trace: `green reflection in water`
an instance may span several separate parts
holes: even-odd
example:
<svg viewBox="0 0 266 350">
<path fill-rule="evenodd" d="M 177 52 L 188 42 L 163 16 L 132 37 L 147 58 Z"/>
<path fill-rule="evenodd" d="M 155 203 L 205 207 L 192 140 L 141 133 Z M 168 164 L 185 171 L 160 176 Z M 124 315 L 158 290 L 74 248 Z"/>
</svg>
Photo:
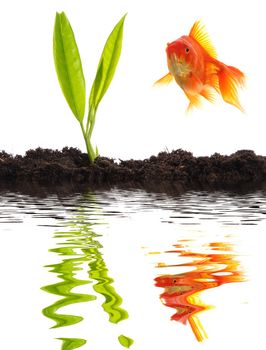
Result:
<svg viewBox="0 0 266 350">
<path fill-rule="evenodd" d="M 122 335 L 121 334 L 118 338 L 119 341 L 121 345 L 127 348 L 131 348 L 129 347 L 135 342 L 132 339 L 126 336 Z"/>
<path fill-rule="evenodd" d="M 62 296 L 64 297 L 51 305 L 43 309 L 43 314 L 55 321 L 56 324 L 51 328 L 54 328 L 72 325 L 81 321 L 84 317 L 57 313 L 59 309 L 65 306 L 76 303 L 89 301 L 97 299 L 95 295 L 77 293 L 73 292 L 73 288 L 79 286 L 91 283 L 89 280 L 82 280 L 75 277 L 75 274 L 82 269 L 81 265 L 85 262 L 89 261 L 90 257 L 85 254 L 80 254 L 76 251 L 86 244 L 92 244 L 92 238 L 86 230 L 77 230 L 79 231 L 64 232 L 66 233 L 60 232 L 55 234 L 55 238 L 66 238 L 66 242 L 58 243 L 61 245 L 71 245 L 71 247 L 62 247 L 51 249 L 49 251 L 65 256 L 77 256 L 66 259 L 63 259 L 62 262 L 55 264 L 45 266 L 51 268 L 50 272 L 56 273 L 57 275 L 64 282 L 60 282 L 46 286 L 41 288 L 45 291 L 56 295 Z"/>
<path fill-rule="evenodd" d="M 88 213 L 85 214 L 83 208 L 77 208 L 77 215 L 66 225 L 70 229 L 65 232 L 56 232 L 53 238 L 60 240 L 57 244 L 59 247 L 48 250 L 64 258 L 59 263 L 48 265 L 49 271 L 56 274 L 58 278 L 62 281 L 42 287 L 44 291 L 64 297 L 42 310 L 43 314 L 55 322 L 54 328 L 73 325 L 83 320 L 82 316 L 71 315 L 58 313 L 59 309 L 72 304 L 83 302 L 93 301 L 97 298 L 97 293 L 102 295 L 106 299 L 102 305 L 103 309 L 108 313 L 110 322 L 117 323 L 129 317 L 127 311 L 120 307 L 122 299 L 111 284 L 115 281 L 108 276 L 108 270 L 100 250 L 102 247 L 97 239 L 98 236 L 93 230 Z M 63 341 L 61 350 L 70 350 L 78 348 L 82 346 L 86 343 L 86 339 L 74 338 L 57 338 Z M 96 295 L 73 292 L 74 287 L 91 284 L 93 282 L 93 288 L 96 293 Z M 86 279 L 77 278 L 77 273 L 84 270 L 88 273 Z M 91 201 L 91 196 L 87 198 Z"/>
<path fill-rule="evenodd" d="M 113 286 L 110 285 L 113 283 L 113 279 L 108 276 L 108 270 L 100 252 L 95 250 L 95 260 L 89 264 L 91 269 L 89 273 L 90 278 L 99 282 L 93 286 L 94 290 L 98 293 L 104 296 L 105 300 L 102 306 L 105 311 L 109 314 L 109 321 L 113 323 L 117 323 L 127 318 L 128 318 L 128 314 L 126 310 L 119 308 L 122 302 L 122 298 L 117 294 Z"/>
<path fill-rule="evenodd" d="M 86 340 L 77 338 L 57 338 L 58 340 L 62 340 L 62 345 L 61 349 L 64 350 L 71 350 L 76 349 L 86 344 Z"/>
</svg>

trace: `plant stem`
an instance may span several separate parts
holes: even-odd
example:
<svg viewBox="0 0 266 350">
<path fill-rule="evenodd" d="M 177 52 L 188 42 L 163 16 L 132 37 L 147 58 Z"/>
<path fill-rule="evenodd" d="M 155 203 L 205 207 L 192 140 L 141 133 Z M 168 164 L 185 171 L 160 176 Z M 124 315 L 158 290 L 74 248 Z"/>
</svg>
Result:
<svg viewBox="0 0 266 350">
<path fill-rule="evenodd" d="M 92 146 L 90 141 L 90 137 L 87 136 L 82 122 L 80 122 L 80 124 L 82 131 L 85 142 L 88 155 L 90 162 L 94 162 L 94 161 L 96 157 L 95 151 L 94 150 Z"/>
<path fill-rule="evenodd" d="M 90 139 L 91 137 L 95 122 L 96 110 L 95 108 L 91 107 L 89 110 L 89 112 L 87 120 L 86 130 L 86 134 Z"/>
</svg>

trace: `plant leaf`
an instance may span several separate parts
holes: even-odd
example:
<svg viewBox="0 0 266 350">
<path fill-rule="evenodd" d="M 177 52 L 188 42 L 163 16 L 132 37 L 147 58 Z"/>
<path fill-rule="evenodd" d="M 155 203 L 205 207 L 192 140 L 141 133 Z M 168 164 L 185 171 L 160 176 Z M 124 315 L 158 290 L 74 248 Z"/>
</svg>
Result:
<svg viewBox="0 0 266 350">
<path fill-rule="evenodd" d="M 123 30 L 124 22 L 126 15 L 124 15 L 116 25 L 106 41 L 99 63 L 95 79 L 91 89 L 89 100 L 89 108 L 92 109 L 97 110 L 98 106 L 100 102 L 107 90 L 113 78 L 120 57 L 122 46 L 123 34 Z"/>
<path fill-rule="evenodd" d="M 80 123 L 83 121 L 84 116 L 86 99 L 85 82 L 80 56 L 73 31 L 69 22 L 64 12 L 60 13 L 56 13 L 53 38 L 53 50 L 55 67 L 60 85 L 67 102 L 73 113 Z"/>
</svg>

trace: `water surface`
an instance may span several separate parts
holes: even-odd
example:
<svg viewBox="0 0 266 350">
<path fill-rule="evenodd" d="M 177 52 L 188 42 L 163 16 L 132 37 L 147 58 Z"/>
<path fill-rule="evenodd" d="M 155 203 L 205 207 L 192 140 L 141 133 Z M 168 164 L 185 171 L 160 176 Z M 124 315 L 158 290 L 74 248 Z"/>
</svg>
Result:
<svg viewBox="0 0 266 350">
<path fill-rule="evenodd" d="M 266 198 L 264 191 L 246 194 L 190 192 L 177 196 L 149 193 L 140 190 L 130 191 L 115 189 L 113 190 L 67 196 L 55 194 L 41 197 L 8 192 L 1 194 L 0 215 L 0 226 L 3 251 L 1 257 L 2 286 L 1 291 L 1 307 L 3 311 L 2 342 L 5 349 L 13 349 L 24 344 L 26 349 L 101 349 L 105 348 L 160 349 L 173 346 L 177 344 L 184 349 L 223 349 L 246 348 L 251 347 L 255 338 L 264 342 L 262 326 L 266 309 L 263 301 Z"/>
</svg>

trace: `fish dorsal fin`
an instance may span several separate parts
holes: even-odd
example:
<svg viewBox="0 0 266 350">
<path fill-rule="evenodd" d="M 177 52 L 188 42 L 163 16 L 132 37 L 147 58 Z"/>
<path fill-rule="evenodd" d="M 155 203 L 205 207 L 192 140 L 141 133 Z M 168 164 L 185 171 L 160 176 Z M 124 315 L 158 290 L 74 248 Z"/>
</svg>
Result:
<svg viewBox="0 0 266 350">
<path fill-rule="evenodd" d="M 189 36 L 191 37 L 199 43 L 207 52 L 211 57 L 216 58 L 217 58 L 217 55 L 216 50 L 212 43 L 206 30 L 204 25 L 202 24 L 200 20 L 198 21 L 196 21 L 190 31 Z"/>
</svg>

